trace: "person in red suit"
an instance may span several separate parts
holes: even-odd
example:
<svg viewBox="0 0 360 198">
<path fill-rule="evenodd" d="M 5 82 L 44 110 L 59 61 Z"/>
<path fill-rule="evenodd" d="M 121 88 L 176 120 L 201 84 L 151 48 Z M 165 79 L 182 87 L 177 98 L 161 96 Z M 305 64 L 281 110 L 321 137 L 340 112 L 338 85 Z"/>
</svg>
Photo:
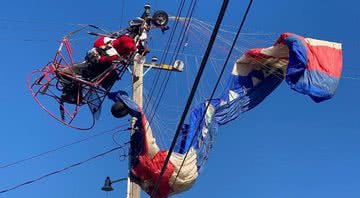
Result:
<svg viewBox="0 0 360 198">
<path fill-rule="evenodd" d="M 133 38 L 130 37 L 126 35 L 122 35 L 114 39 L 103 36 L 97 39 L 94 43 L 93 47 L 89 52 L 87 59 L 91 62 L 98 63 L 111 63 L 116 60 L 123 59 L 127 59 L 132 53 L 136 51 L 136 45 Z"/>
<path fill-rule="evenodd" d="M 122 64 L 126 64 L 126 62 L 130 57 L 137 49 L 134 39 L 127 35 L 122 35 L 116 38 L 112 38 L 104 36 L 100 37 L 95 41 L 91 50 L 89 50 L 85 58 L 85 61 L 81 63 L 65 69 L 63 72 L 69 75 L 76 75 L 88 80 L 94 79 L 103 73 L 115 63 L 115 61 L 119 61 Z M 77 95 L 79 90 L 78 85 L 73 83 L 70 79 L 69 82 L 64 84 L 61 97 L 64 102 L 72 103 L 76 103 Z M 111 71 L 106 78 L 101 81 L 100 85 L 105 89 L 110 89 L 114 83 L 118 80 L 118 75 L 117 71 Z"/>
</svg>

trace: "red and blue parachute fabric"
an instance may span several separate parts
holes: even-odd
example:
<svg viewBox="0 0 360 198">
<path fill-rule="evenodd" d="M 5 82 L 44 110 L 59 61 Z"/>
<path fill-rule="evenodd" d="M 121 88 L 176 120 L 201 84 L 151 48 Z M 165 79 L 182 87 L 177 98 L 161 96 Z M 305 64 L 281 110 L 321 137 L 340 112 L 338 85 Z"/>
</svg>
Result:
<svg viewBox="0 0 360 198">
<path fill-rule="evenodd" d="M 316 103 L 329 99 L 334 95 L 339 82 L 342 66 L 342 53 L 340 44 L 301 37 L 294 34 L 286 33 L 281 35 L 275 44 L 268 48 L 251 49 L 241 56 L 235 63 L 226 87 L 219 98 L 208 100 L 192 109 L 189 118 L 189 123 L 184 125 L 181 134 L 161 182 L 156 198 L 164 198 L 191 188 L 195 182 L 203 166 L 207 159 L 217 132 L 218 126 L 223 125 L 235 119 L 241 114 L 253 108 L 260 103 L 285 80 L 293 90 L 311 97 Z M 125 95 L 119 92 L 109 94 L 109 98 L 115 101 L 122 100 L 130 110 L 130 114 L 137 119 L 135 133 L 131 136 L 132 146 L 130 155 L 134 157 L 131 163 L 131 178 L 138 183 L 145 192 L 151 194 L 160 172 L 167 154 L 166 150 L 160 150 L 152 134 L 151 128 L 141 110 Z"/>
<path fill-rule="evenodd" d="M 151 196 L 154 187 L 160 175 L 161 170 L 168 152 L 165 150 L 160 150 L 152 133 L 151 128 L 142 110 L 129 98 L 125 92 L 120 91 L 118 92 L 109 93 L 108 97 L 115 102 L 122 101 L 129 110 L 130 115 L 136 118 L 135 131 L 131 138 L 132 145 L 130 154 L 132 157 L 132 161 L 130 162 L 131 170 L 130 174 L 132 181 L 138 183 L 141 188 Z M 194 149 L 190 149 L 186 157 L 182 154 L 174 152 L 171 156 L 164 175 L 163 175 L 157 192 L 154 198 L 165 198 L 171 195 L 179 193 L 189 189 L 194 184 L 197 177 L 198 177 L 197 166 L 197 155 Z M 179 171 L 180 167 L 182 171 Z"/>
<path fill-rule="evenodd" d="M 332 98 L 338 85 L 342 70 L 342 53 L 341 44 L 337 43 L 302 37 L 291 33 L 286 33 L 281 35 L 276 44 L 286 44 L 289 49 L 289 61 L 286 74 L 286 81 L 293 90 L 308 95 L 316 102 L 320 102 Z"/>
<path fill-rule="evenodd" d="M 316 102 L 320 102 L 329 99 L 334 95 L 339 82 L 342 69 L 342 55 L 341 44 L 302 37 L 298 35 L 290 33 L 283 33 L 273 46 L 266 48 L 252 49 L 246 52 L 235 64 L 230 78 L 228 86 L 221 98 L 226 103 L 243 94 L 247 95 L 250 99 L 248 107 L 250 109 L 256 106 L 280 84 L 284 78 L 290 87 L 297 92 L 310 96 Z"/>
<path fill-rule="evenodd" d="M 342 69 L 342 55 L 341 44 L 302 37 L 298 35 L 290 33 L 283 33 L 273 46 L 265 48 L 250 49 L 239 58 L 235 63 L 227 85 L 220 97 L 203 103 L 194 108 L 190 115 L 189 125 L 185 125 L 182 136 L 179 140 L 176 152 L 181 153 L 185 153 L 192 148 L 196 151 L 198 159 L 198 171 L 206 159 L 219 125 L 223 125 L 235 119 L 241 114 L 255 107 L 260 103 L 281 84 L 284 79 L 292 89 L 298 92 L 310 96 L 315 102 L 319 102 L 329 99 L 334 96 L 338 84 Z"/>
</svg>

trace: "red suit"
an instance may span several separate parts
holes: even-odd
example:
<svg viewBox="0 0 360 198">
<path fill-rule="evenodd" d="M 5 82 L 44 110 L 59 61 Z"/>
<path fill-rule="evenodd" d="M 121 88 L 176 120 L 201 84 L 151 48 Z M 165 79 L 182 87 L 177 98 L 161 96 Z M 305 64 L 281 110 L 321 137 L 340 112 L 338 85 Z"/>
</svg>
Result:
<svg viewBox="0 0 360 198">
<path fill-rule="evenodd" d="M 120 57 L 124 58 L 128 58 L 132 53 L 136 51 L 136 45 L 133 38 L 130 37 L 126 35 L 123 35 L 115 39 L 103 36 L 96 40 L 93 47 L 94 47 L 99 54 L 99 62 L 102 63 L 110 63 L 115 60 L 116 60 Z"/>
</svg>

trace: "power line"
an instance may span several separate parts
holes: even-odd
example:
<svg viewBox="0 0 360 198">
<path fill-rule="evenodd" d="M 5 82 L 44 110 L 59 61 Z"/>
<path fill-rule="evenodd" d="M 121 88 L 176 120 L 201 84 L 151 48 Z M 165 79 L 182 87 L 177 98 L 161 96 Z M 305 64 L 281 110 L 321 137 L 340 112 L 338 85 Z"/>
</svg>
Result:
<svg viewBox="0 0 360 198">
<path fill-rule="evenodd" d="M 51 21 L 47 20 L 48 21 L 38 20 L 29 20 L 21 19 L 5 18 L 0 18 L 0 21 L 4 22 L 13 23 L 24 23 L 31 24 L 29 23 L 44 24 L 52 24 L 62 26 L 62 25 L 73 26 L 81 26 L 85 24 L 86 23 L 60 23 L 55 21 Z"/>
<path fill-rule="evenodd" d="M 71 165 L 61 169 L 44 175 L 33 180 L 27 181 L 23 183 L 16 185 L 7 189 L 3 190 L 0 191 L 0 194 L 6 193 L 10 191 L 12 191 L 24 186 L 29 185 L 36 182 L 44 179 L 57 174 L 61 173 L 70 169 L 81 165 L 95 159 L 106 155 L 120 149 L 124 149 L 124 147 L 129 143 L 125 143 L 123 146 L 119 146 L 102 153 L 94 156 L 85 160 Z M 122 156 L 126 156 L 126 154 L 122 154 L 124 155 Z M 125 153 L 125 149 L 124 152 Z"/>
<path fill-rule="evenodd" d="M 3 169 L 11 167 L 16 165 L 21 164 L 27 161 L 33 160 L 33 159 L 41 157 L 69 147 L 80 143 L 85 142 L 100 136 L 113 132 L 118 133 L 116 132 L 122 131 L 126 131 L 130 129 L 120 130 L 119 130 L 120 128 L 128 125 L 129 124 L 124 124 L 110 130 L 107 130 L 82 139 L 66 144 L 50 150 L 34 155 L 17 161 L 0 166 L 0 169 Z"/>
<path fill-rule="evenodd" d="M 197 0 L 191 2 L 190 7 L 187 14 L 188 23 L 187 24 L 182 26 L 182 28 L 179 41 L 176 46 L 175 49 L 176 52 L 175 53 L 174 52 L 170 62 L 175 62 L 180 52 L 181 47 L 183 44 L 186 36 L 187 30 L 189 27 L 191 23 L 191 19 L 193 15 L 197 2 Z M 159 93 L 155 101 L 154 109 L 150 112 L 153 112 L 154 113 L 150 116 L 149 114 L 149 126 L 150 126 L 154 118 L 154 116 L 157 110 L 162 99 L 169 81 L 172 74 L 172 72 L 168 72 L 161 84 L 160 87 Z"/>
<path fill-rule="evenodd" d="M 160 60 L 160 64 L 163 64 L 167 58 L 168 52 L 170 50 L 171 44 L 175 35 L 177 27 L 178 27 L 180 17 L 185 4 L 185 0 L 182 0 L 177 11 L 174 27 L 175 28 L 172 28 L 169 38 L 165 46 L 164 51 Z M 160 78 L 161 73 L 162 73 L 161 71 L 157 71 L 150 90 L 149 92 L 148 103 L 150 102 L 153 96 L 155 89 L 156 88 Z M 145 113 L 146 111 L 147 110 L 149 105 L 147 104 L 145 104 L 143 110 Z"/>
<path fill-rule="evenodd" d="M 156 194 L 163 175 L 164 174 L 171 155 L 174 150 L 175 146 L 185 119 L 187 114 L 189 110 L 193 99 L 201 78 L 206 65 L 207 61 L 209 57 L 216 39 L 216 37 L 228 6 L 229 2 L 229 0 L 224 0 L 219 14 L 212 34 L 207 48 L 206 50 L 196 77 L 190 94 L 185 107 L 182 115 L 178 124 L 175 135 L 173 139 L 172 143 L 165 160 L 162 167 L 160 174 L 156 182 L 153 190 L 150 197 L 154 197 Z"/>
<path fill-rule="evenodd" d="M 206 113 L 210 105 L 210 101 L 212 100 L 219 85 L 221 81 L 221 79 L 223 75 L 229 60 L 237 42 L 243 27 L 245 23 L 247 17 L 252 5 L 253 1 L 254 0 L 250 0 L 241 22 L 239 26 L 239 28 L 237 32 L 227 56 L 227 57 L 222 67 L 222 69 L 215 85 L 208 103 L 207 103 L 204 113 L 201 117 L 201 121 L 199 123 L 202 123 Z M 179 169 L 177 173 L 176 179 L 174 180 L 173 185 L 174 185 L 183 166 L 188 155 L 190 148 L 187 151 L 185 156 Z M 192 138 L 190 146 L 191 144 L 192 146 L 194 142 L 196 137 L 199 130 L 197 128 L 196 133 Z M 200 124 L 196 127 L 199 128 L 200 126 Z"/>
<path fill-rule="evenodd" d="M 144 108 L 143 109 L 144 112 L 151 112 L 149 115 L 149 123 L 148 127 L 150 127 L 154 117 L 155 117 L 156 112 L 158 105 L 160 102 L 161 98 L 159 98 L 159 94 L 155 97 L 155 101 L 153 106 L 150 107 L 150 103 L 159 82 L 162 71 L 160 70 L 156 72 L 156 76 L 151 87 L 149 96 Z M 161 64 L 165 62 L 167 59 L 171 45 L 173 39 L 176 33 L 176 30 L 178 27 L 180 17 L 182 14 L 185 4 L 185 0 L 182 0 L 177 13 L 175 22 L 175 26 L 172 30 L 170 37 L 165 47 L 164 53 L 162 54 L 161 63 Z M 160 93 L 164 88 L 165 90 L 166 86 L 164 87 L 163 85 L 164 81 L 162 81 L 160 88 L 158 91 Z M 176 46 L 179 46 L 179 42 L 183 41 L 179 38 Z M 183 27 L 180 31 L 181 36 L 184 29 L 184 28 Z M 190 6 L 187 15 L 189 15 L 191 8 Z M 174 57 L 176 53 L 173 53 L 172 59 Z M 163 78 L 165 79 L 168 75 L 167 75 Z"/>
</svg>

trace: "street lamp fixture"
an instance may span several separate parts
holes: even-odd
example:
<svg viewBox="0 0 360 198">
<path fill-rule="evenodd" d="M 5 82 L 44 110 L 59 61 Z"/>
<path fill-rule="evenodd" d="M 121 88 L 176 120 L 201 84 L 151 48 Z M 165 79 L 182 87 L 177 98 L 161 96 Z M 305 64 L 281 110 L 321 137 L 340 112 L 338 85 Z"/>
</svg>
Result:
<svg viewBox="0 0 360 198">
<path fill-rule="evenodd" d="M 111 181 L 110 177 L 106 177 L 104 185 L 101 189 L 102 191 L 109 192 L 114 190 L 112 186 L 113 183 L 122 182 L 120 181 L 125 181 L 128 179 L 126 178 L 122 178 L 117 180 Z"/>
</svg>

